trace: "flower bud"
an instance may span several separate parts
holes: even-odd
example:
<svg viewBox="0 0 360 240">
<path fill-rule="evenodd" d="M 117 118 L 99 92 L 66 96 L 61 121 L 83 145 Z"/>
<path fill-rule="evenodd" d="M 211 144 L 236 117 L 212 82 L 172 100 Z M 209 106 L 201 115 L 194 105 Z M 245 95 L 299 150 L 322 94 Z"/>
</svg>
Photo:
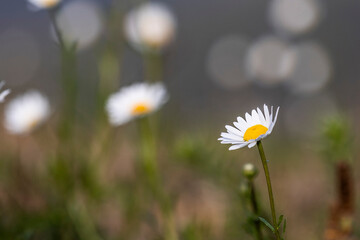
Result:
<svg viewBox="0 0 360 240">
<path fill-rule="evenodd" d="M 252 164 L 250 163 L 248 163 L 244 165 L 243 168 L 242 172 L 245 177 L 250 180 L 251 180 L 257 176 L 258 172 L 257 168 Z"/>
</svg>

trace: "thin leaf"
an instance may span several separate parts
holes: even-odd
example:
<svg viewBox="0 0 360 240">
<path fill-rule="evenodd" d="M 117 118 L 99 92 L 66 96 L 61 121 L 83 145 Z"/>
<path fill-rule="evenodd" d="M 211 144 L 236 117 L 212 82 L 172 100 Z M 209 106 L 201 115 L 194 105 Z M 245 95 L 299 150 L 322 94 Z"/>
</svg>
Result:
<svg viewBox="0 0 360 240">
<path fill-rule="evenodd" d="M 280 227 L 283 220 L 283 217 L 285 216 L 281 215 L 280 216 L 278 222 L 278 227 L 277 225 L 278 229 Z"/>
<path fill-rule="evenodd" d="M 261 217 L 258 217 L 260 221 L 264 223 L 274 234 L 275 232 L 275 228 L 265 219 Z"/>
<path fill-rule="evenodd" d="M 283 233 L 285 233 L 286 229 L 286 218 L 284 221 L 283 229 Z"/>
</svg>

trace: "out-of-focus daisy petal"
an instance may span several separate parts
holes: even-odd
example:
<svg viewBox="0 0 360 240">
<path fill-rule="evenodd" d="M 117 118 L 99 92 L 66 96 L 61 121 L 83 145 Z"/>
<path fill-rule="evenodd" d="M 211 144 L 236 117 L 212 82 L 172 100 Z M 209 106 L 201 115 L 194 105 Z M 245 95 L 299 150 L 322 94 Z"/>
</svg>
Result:
<svg viewBox="0 0 360 240">
<path fill-rule="evenodd" d="M 142 51 L 147 50 L 151 50 L 160 51 L 170 43 L 173 39 L 175 35 L 176 29 L 176 20 L 173 13 L 165 4 L 161 3 L 149 2 L 150 3 L 145 3 L 134 9 L 129 12 L 126 16 L 124 23 L 125 35 L 129 42 L 138 50 Z"/>
<path fill-rule="evenodd" d="M 10 94 L 11 90 L 7 89 L 5 91 L 4 89 L 1 93 L 0 91 L 0 103 L 4 102 L 4 101 L 6 97 L 6 96 Z M 0 82 L 0 90 L 4 87 L 5 83 L 5 81 L 1 81 L 3 82 Z"/>
<path fill-rule="evenodd" d="M 108 113 L 110 123 L 115 126 L 118 126 L 126 123 L 134 118 L 144 116 L 149 114 L 159 109 L 168 100 L 168 96 L 165 87 L 161 84 L 154 84 L 138 83 L 121 89 L 116 93 L 111 95 L 108 100 L 106 104 L 106 109 Z"/>
<path fill-rule="evenodd" d="M 8 90 L 4 90 L 4 91 L 0 93 L 0 103 L 4 102 L 4 101 L 7 95 L 8 96 L 10 94 L 11 90 L 7 89 Z"/>
<path fill-rule="evenodd" d="M 28 1 L 30 4 L 38 9 L 45 9 L 52 8 L 59 4 L 62 1 L 60 0 L 28 0 Z"/>
<path fill-rule="evenodd" d="M 4 120 L 5 127 L 10 133 L 15 134 L 21 134 L 28 133 L 37 127 L 42 123 L 49 117 L 50 113 L 50 105 L 46 97 L 40 93 L 36 91 L 29 91 L 23 95 L 16 98 L 10 101 L 5 107 L 5 122 Z"/>
</svg>

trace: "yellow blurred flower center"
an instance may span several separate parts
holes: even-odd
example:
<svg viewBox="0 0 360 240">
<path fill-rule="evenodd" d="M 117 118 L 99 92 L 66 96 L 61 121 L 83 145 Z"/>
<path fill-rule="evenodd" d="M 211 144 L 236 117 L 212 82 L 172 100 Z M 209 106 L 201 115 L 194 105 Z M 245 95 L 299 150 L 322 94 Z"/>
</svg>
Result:
<svg viewBox="0 0 360 240">
<path fill-rule="evenodd" d="M 268 130 L 268 128 L 260 124 L 256 125 L 255 125 L 247 129 L 243 137 L 245 141 L 254 140 L 258 138 L 261 135 L 265 134 Z"/>
<path fill-rule="evenodd" d="M 134 115 L 138 115 L 145 114 L 149 112 L 150 112 L 150 106 L 148 104 L 144 103 L 139 103 L 137 104 L 133 107 L 132 112 Z"/>
<path fill-rule="evenodd" d="M 52 7 L 56 5 L 59 1 L 60 0 L 44 0 L 43 5 L 44 3 L 44 7 Z"/>
<path fill-rule="evenodd" d="M 34 119 L 30 121 L 29 122 L 27 125 L 27 130 L 30 130 L 34 128 L 38 125 L 39 121 L 39 119 Z"/>
</svg>

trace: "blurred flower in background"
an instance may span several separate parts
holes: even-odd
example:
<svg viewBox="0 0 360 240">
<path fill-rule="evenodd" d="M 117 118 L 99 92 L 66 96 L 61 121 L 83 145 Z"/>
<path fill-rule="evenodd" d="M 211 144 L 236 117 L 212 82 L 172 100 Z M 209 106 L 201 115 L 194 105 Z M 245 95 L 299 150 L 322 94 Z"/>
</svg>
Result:
<svg viewBox="0 0 360 240">
<path fill-rule="evenodd" d="M 62 1 L 60 0 L 29 0 L 27 1 L 35 7 L 39 9 L 50 8 L 54 7 L 60 3 Z"/>
<path fill-rule="evenodd" d="M 7 89 L 6 90 L 2 90 L 2 92 L 0 92 L 0 103 L 4 102 L 5 99 L 8 94 L 10 94 L 11 90 Z M 5 82 L 3 81 L 1 82 L 0 83 L 0 90 L 2 89 L 5 84 Z"/>
<path fill-rule="evenodd" d="M 99 8 L 94 2 L 90 1 L 79 0 L 75 0 L 65 4 L 60 10 L 56 16 L 56 20 L 60 30 L 65 42 L 72 44 L 76 44 L 77 50 L 84 50 L 90 47 L 97 41 L 104 30 L 104 22 L 101 10 Z M 55 37 L 53 28 L 52 30 L 53 36 Z"/>
<path fill-rule="evenodd" d="M 318 23 L 320 19 L 320 15 L 321 9 L 319 5 L 317 0 L 272 0 L 270 7 L 270 21 L 275 29 L 286 34 L 302 34 L 313 29 Z"/>
<path fill-rule="evenodd" d="M 144 50 L 152 50 L 158 51 L 162 49 L 168 45 L 173 39 L 175 35 L 176 29 L 176 21 L 174 16 L 170 9 L 165 5 L 161 3 L 156 3 L 152 2 L 150 3 L 146 3 L 134 9 L 127 14 L 124 25 L 125 33 L 126 37 L 132 46 L 141 51 Z"/>
<path fill-rule="evenodd" d="M 246 151 L 243 156 L 226 151 L 214 140 L 221 130 L 222 124 L 248 108 L 254 110 L 227 127 L 220 140 L 232 149 L 256 145 L 256 140 L 268 136 L 275 123 L 277 114 L 254 108 L 267 101 L 283 107 L 283 117 L 276 122 L 279 132 L 269 144 L 273 150 L 268 158 L 274 160 L 276 191 L 280 201 L 277 208 L 287 215 L 292 226 L 287 233 L 289 239 L 316 239 L 323 223 L 329 183 L 316 150 L 325 143 L 327 154 L 335 158 L 353 156 L 347 147 L 350 141 L 341 123 L 331 123 L 324 140 L 319 138 L 322 122 L 342 110 L 356 121 L 359 117 L 357 99 L 360 53 L 358 46 L 360 36 L 357 27 L 360 5 L 355 1 L 318 0 L 222 1 L 154 1 L 90 0 L 3 0 L 0 16 L 0 77 L 13 92 L 40 86 L 44 94 L 31 91 L 4 104 L 4 126 L 12 135 L 30 133 L 50 116 L 52 107 L 45 96 L 51 96 L 51 102 L 57 99 L 63 102 L 54 119 L 37 131 L 36 137 L 21 138 L 20 147 L 15 137 L 4 134 L 0 167 L 0 209 L 3 214 L 0 223 L 0 239 L 141 239 L 166 239 L 167 228 L 173 227 L 179 239 L 251 239 L 242 227 L 247 215 L 236 190 L 243 179 L 242 168 L 250 178 L 257 174 L 252 165 L 239 165 L 238 158 L 251 160 L 255 151 Z M 169 195 L 169 202 L 155 199 L 144 171 L 158 171 L 159 187 L 164 180 L 164 191 Z M 139 122 L 139 136 L 135 138 L 132 124 L 124 125 L 119 134 L 111 129 L 130 121 Z M 147 117 L 163 107 L 171 94 L 171 106 L 153 120 Z M 259 206 L 264 206 L 265 187 L 259 184 Z M 34 210 L 27 206 L 38 199 L 41 206 Z M 149 168 L 140 161 L 148 159 L 157 167 Z M 314 186 L 303 185 L 299 179 L 310 179 Z M 27 3 L 36 9 L 44 9 L 36 14 L 27 8 Z M 9 93 L 0 89 L 0 102 Z M 308 219 L 320 219 L 319 227 Z M 133 82 L 164 82 L 164 84 L 150 84 Z M 276 142 L 286 140 L 286 147 Z M 359 129 L 350 127 L 356 136 Z M 60 49 L 55 43 L 61 39 Z M 280 181 L 285 176 L 291 181 Z"/>
<path fill-rule="evenodd" d="M 5 127 L 10 133 L 15 134 L 24 134 L 30 132 L 42 123 L 49 117 L 50 113 L 50 105 L 47 98 L 39 92 L 34 90 L 32 90 L 10 101 L 5 107 L 5 122 L 4 120 Z"/>
<path fill-rule="evenodd" d="M 166 89 L 163 85 L 159 83 L 155 84 L 137 83 L 127 87 L 122 88 L 120 91 L 110 96 L 107 102 L 106 107 L 109 117 L 110 123 L 116 126 L 121 125 L 129 121 L 134 118 L 146 115 L 153 112 L 157 110 L 167 101 L 168 97 Z"/>
</svg>

